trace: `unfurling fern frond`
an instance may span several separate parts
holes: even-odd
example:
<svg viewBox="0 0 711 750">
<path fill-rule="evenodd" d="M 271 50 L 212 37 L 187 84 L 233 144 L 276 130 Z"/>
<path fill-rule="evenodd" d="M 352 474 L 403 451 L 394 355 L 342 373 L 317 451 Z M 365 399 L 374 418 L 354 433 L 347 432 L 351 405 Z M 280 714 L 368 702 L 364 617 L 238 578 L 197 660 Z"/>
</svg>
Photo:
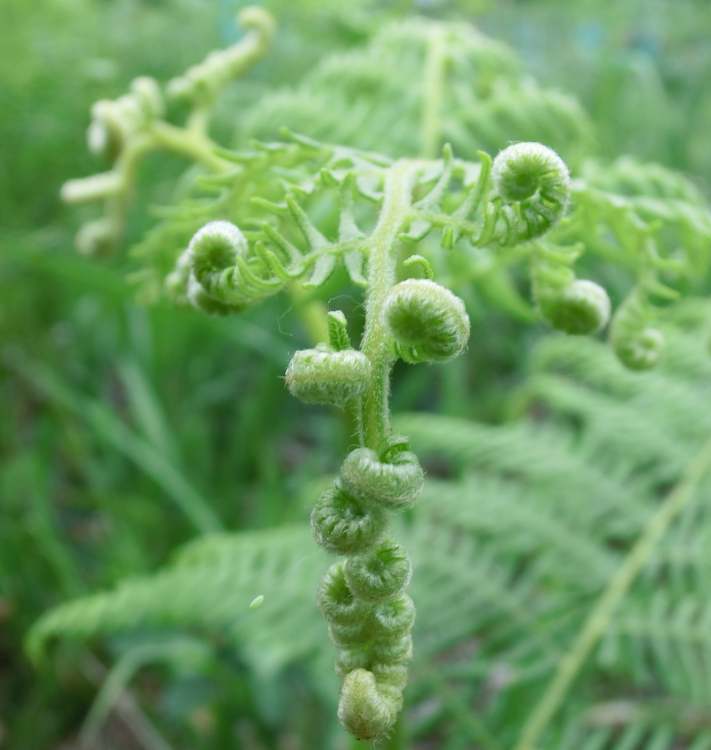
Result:
<svg viewBox="0 0 711 750">
<path fill-rule="evenodd" d="M 632 292 L 616 312 L 611 328 L 611 342 L 614 350 L 622 363 L 634 370 L 644 370 L 655 366 L 661 356 L 664 344 L 664 333 L 652 324 L 652 309 L 644 290 L 641 286 Z"/>
<path fill-rule="evenodd" d="M 378 529 L 372 550 L 352 555 L 326 575 L 318 598 L 339 653 L 337 669 L 348 678 L 343 719 L 359 733 L 369 732 L 376 723 L 389 725 L 403 676 L 402 635 L 393 636 L 392 650 L 362 648 L 385 628 L 399 635 L 411 626 L 410 600 L 397 594 L 409 583 L 411 565 L 402 549 L 409 549 L 415 574 L 409 588 L 418 608 L 408 701 L 408 728 L 415 739 L 432 731 L 476 745 L 483 732 L 512 747 L 523 729 L 520 708 L 539 698 L 601 593 L 629 554 L 665 495 L 711 433 L 707 402 L 711 360 L 700 357 L 695 332 L 674 331 L 671 348 L 656 370 L 640 375 L 623 368 L 603 343 L 563 337 L 549 337 L 534 355 L 532 385 L 526 395 L 533 405 L 533 418 L 498 427 L 424 414 L 398 418 L 396 428 L 409 433 L 426 467 L 450 465 L 451 479 L 428 482 L 407 523 L 395 525 L 398 543 Z M 60 606 L 36 625 L 29 646 L 38 657 L 55 638 L 93 639 L 130 629 L 198 632 L 238 649 L 255 669 L 272 669 L 325 652 L 314 605 L 316 574 L 328 566 L 324 555 L 310 548 L 307 527 L 209 536 L 190 544 L 166 570 L 106 593 Z M 707 508 L 708 478 L 704 478 L 670 532 L 656 543 L 653 554 L 604 630 L 599 651 L 589 661 L 545 741 L 553 747 L 577 748 L 588 731 L 606 750 L 635 735 L 641 744 L 662 735 L 684 747 L 705 736 L 703 717 L 711 692 L 704 666 L 708 648 L 708 608 L 689 592 L 708 590 L 709 544 L 699 543 L 710 526 Z M 344 466 L 340 495 L 366 507 L 368 493 Z M 456 707 L 459 701 L 480 705 L 476 727 Z M 341 510 L 328 521 L 330 538 L 345 520 Z M 395 470 L 381 462 L 372 469 L 387 479 Z M 256 594 L 265 596 L 261 608 L 247 609 Z M 388 667 L 372 659 L 387 656 L 396 660 Z M 382 609 L 378 602 L 391 597 L 393 605 Z M 483 700 L 496 689 L 496 703 Z"/>
<path fill-rule="evenodd" d="M 419 459 L 390 423 L 390 374 L 398 356 L 409 363 L 448 361 L 465 351 L 471 327 L 462 299 L 433 278 L 441 268 L 484 266 L 495 296 L 527 312 L 505 270 L 518 261 L 530 261 L 533 297 L 541 315 L 555 327 L 572 334 L 596 333 L 606 325 L 612 307 L 603 287 L 577 276 L 573 265 L 583 253 L 609 259 L 633 277 L 633 291 L 615 312 L 609 338 L 620 361 L 634 371 L 665 363 L 651 301 L 672 301 L 677 283 L 690 284 L 708 270 L 709 260 L 699 249 L 710 236 L 698 197 L 678 181 L 664 193 L 658 173 L 641 166 L 631 181 L 616 172 L 570 177 L 569 167 L 552 148 L 533 141 L 506 143 L 494 158 L 473 147 L 495 123 L 556 129 L 564 141 L 578 116 L 561 98 L 541 117 L 547 98 L 528 86 L 515 113 L 506 97 L 523 91 L 509 52 L 462 24 L 433 24 L 420 19 L 384 29 L 366 50 L 326 60 L 305 84 L 312 102 L 330 96 L 323 130 L 339 125 L 336 141 L 281 130 L 278 138 L 221 149 L 207 137 L 207 118 L 223 85 L 262 55 L 271 35 L 271 20 L 261 9 L 243 12 L 248 32 L 235 48 L 213 54 L 168 85 L 167 94 L 188 99 L 193 107 L 185 129 L 162 120 L 160 89 L 143 81 L 128 96 L 98 114 L 119 155 L 113 172 L 68 185 L 68 198 L 106 198 L 115 230 L 138 159 L 150 148 L 168 148 L 199 164 L 182 202 L 162 211 L 163 223 L 138 250 L 145 285 L 211 314 L 237 313 L 287 288 L 292 294 L 324 285 L 340 264 L 364 294 L 365 322 L 359 351 L 352 347 L 344 314 L 332 310 L 313 347 L 295 352 L 284 378 L 290 392 L 304 401 L 343 408 L 353 441 L 334 481 L 317 499 L 310 514 L 312 537 L 328 552 L 343 556 L 326 573 L 317 597 L 336 651 L 336 671 L 342 680 L 337 717 L 357 739 L 381 740 L 392 730 L 401 711 L 412 659 L 414 696 L 425 695 L 430 677 L 455 684 L 491 723 L 466 722 L 460 743 L 485 742 L 532 750 L 634 582 L 647 581 L 674 564 L 671 549 L 655 572 L 643 570 L 674 519 L 690 508 L 711 464 L 711 444 L 701 434 L 707 418 L 688 412 L 694 428 L 683 428 L 660 403 L 639 408 L 663 380 L 639 378 L 636 389 L 604 360 L 610 354 L 600 345 L 579 349 L 594 362 L 582 378 L 570 378 L 565 354 L 545 347 L 516 403 L 549 423 L 542 434 L 531 423 L 490 429 L 430 419 L 423 432 L 439 435 L 461 477 L 429 486 L 430 500 L 418 509 L 425 473 Z M 303 529 L 238 535 L 201 540 L 166 571 L 50 613 L 34 630 L 29 646 L 36 656 L 55 634 L 88 637 L 130 627 L 178 626 L 216 631 L 247 645 L 258 668 L 275 667 L 320 651 L 303 573 L 293 582 L 294 569 L 323 561 L 314 553 L 302 558 Z M 424 596 L 420 656 L 413 656 L 414 603 L 406 589 L 413 566 L 419 571 L 412 586 Z M 475 642 L 478 661 L 449 658 L 449 648 Z M 507 678 L 492 690 L 480 680 L 505 664 Z M 464 144 L 464 159 L 445 142 L 449 128 Z M 538 706 L 524 723 L 517 707 L 522 699 Z M 701 399 L 693 381 L 679 411 Z M 107 238 L 104 222 L 86 233 L 95 243 Z M 393 519 L 399 542 L 389 528 L 390 513 L 405 510 L 410 522 Z M 245 594 L 247 612 L 240 620 L 235 593 Z M 566 490 L 555 489 L 559 469 L 571 480 Z M 545 446 L 524 444 L 539 434 L 551 436 Z M 588 705 L 586 688 L 568 710 Z"/>
<path fill-rule="evenodd" d="M 403 160 L 395 162 L 372 154 L 294 136 L 291 141 L 262 144 L 248 153 L 222 151 L 222 157 L 238 164 L 236 171 L 201 183 L 219 191 L 214 199 L 198 205 L 196 215 L 221 220 L 212 226 L 224 226 L 224 216 L 235 219 L 249 240 L 247 249 L 240 243 L 240 252 L 203 252 L 204 268 L 195 266 L 197 242 L 212 230 L 202 229 L 184 251 L 168 279 L 167 290 L 179 300 L 188 300 L 212 312 L 225 312 L 252 304 L 283 289 L 289 282 L 318 287 L 328 279 L 340 259 L 355 284 L 365 284 L 364 272 L 379 220 L 385 208 L 385 184 L 393 170 L 405 166 L 411 174 L 407 207 L 396 219 L 402 239 L 410 252 L 434 231 L 448 248 L 460 241 L 471 246 L 512 246 L 543 235 L 561 218 L 567 205 L 568 187 L 567 169 L 554 153 L 537 144 L 521 144 L 506 150 L 493 161 L 482 152 L 480 165 L 456 161 L 447 147 L 440 161 Z M 527 179 L 527 193 L 511 191 L 503 176 L 518 169 L 517 180 Z M 327 218 L 320 222 L 334 228 L 332 240 L 310 215 L 317 208 Z M 255 174 L 261 173 L 260 193 L 256 195 L 244 190 Z M 538 160 L 552 160 L 540 172 L 534 168 Z M 271 185 L 263 172 L 272 169 Z M 190 217 L 192 204 L 186 205 L 186 215 Z"/>
</svg>

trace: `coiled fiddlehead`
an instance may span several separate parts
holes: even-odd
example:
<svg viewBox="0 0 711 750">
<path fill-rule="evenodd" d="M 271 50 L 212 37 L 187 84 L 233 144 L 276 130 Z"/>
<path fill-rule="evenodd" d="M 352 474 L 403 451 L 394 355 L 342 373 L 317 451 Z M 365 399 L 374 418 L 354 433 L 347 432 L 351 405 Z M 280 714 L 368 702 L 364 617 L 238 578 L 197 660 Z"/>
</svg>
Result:
<svg viewBox="0 0 711 750">
<path fill-rule="evenodd" d="M 501 151 L 493 161 L 492 178 L 497 199 L 499 241 L 510 244 L 540 237 L 561 219 L 567 209 L 570 193 L 570 179 L 567 166 L 554 151 L 538 143 L 523 142 L 512 145 Z"/>
<path fill-rule="evenodd" d="M 371 547 L 380 538 L 385 527 L 385 516 L 383 509 L 373 504 L 369 504 L 352 497 L 338 482 L 324 492 L 312 510 L 311 525 L 316 541 L 329 551 L 344 555 L 361 553 Z"/>
<path fill-rule="evenodd" d="M 220 220 L 208 223 L 193 236 L 187 248 L 179 258 L 173 272 L 166 278 L 166 286 L 174 298 L 186 300 L 195 307 L 207 313 L 220 314 L 237 311 L 245 305 L 247 300 L 238 293 L 232 293 L 237 261 L 245 256 L 247 251 L 247 242 L 239 228 L 230 222 Z"/>
<path fill-rule="evenodd" d="M 87 142 L 90 152 L 113 161 L 124 148 L 143 130 L 147 129 L 152 122 L 163 115 L 165 106 L 159 85 L 154 79 L 147 77 L 139 77 L 131 83 L 129 93 L 115 100 L 101 100 L 96 102 L 92 108 L 92 119 L 87 132 Z"/>
<path fill-rule="evenodd" d="M 437 361 L 446 361 L 461 354 L 469 340 L 470 322 L 462 301 L 446 288 L 428 279 L 409 279 L 394 286 L 386 299 L 384 313 L 386 323 L 396 344 L 397 352 L 402 359 L 410 363 Z"/>
<path fill-rule="evenodd" d="M 395 510 L 411 506 L 422 491 L 424 480 L 424 475 L 417 458 L 414 453 L 407 451 L 398 452 L 390 461 L 382 461 L 374 450 L 367 448 L 358 448 L 350 453 L 343 462 L 341 469 L 341 479 L 344 489 L 354 497 L 366 503 L 383 505 L 388 508 Z"/>
<path fill-rule="evenodd" d="M 342 406 L 362 396 L 367 388 L 371 374 L 371 366 L 369 361 L 361 352 L 350 349 L 335 352 L 325 347 L 297 351 L 293 356 L 285 375 L 286 384 L 291 394 L 305 403 Z"/>
<path fill-rule="evenodd" d="M 292 395 L 306 403 L 345 407 L 356 402 L 365 393 L 370 381 L 372 368 L 369 359 L 359 351 L 352 349 L 345 317 L 341 311 L 333 311 L 328 314 L 328 326 L 330 345 L 320 345 L 315 348 L 295 352 L 285 374 L 286 385 Z"/>
<path fill-rule="evenodd" d="M 663 352 L 664 346 L 664 333 L 653 325 L 652 309 L 644 285 L 640 285 L 631 292 L 618 309 L 613 318 L 610 330 L 610 338 L 613 349 L 620 362 L 631 370 L 646 370 L 655 366 Z"/>
<path fill-rule="evenodd" d="M 606 291 L 594 281 L 576 279 L 572 266 L 581 249 L 574 247 L 558 247 L 540 243 L 536 247 L 532 256 L 531 265 L 532 291 L 534 299 L 544 319 L 555 328 L 570 334 L 585 335 L 598 332 L 607 324 L 610 314 L 610 301 Z"/>
</svg>

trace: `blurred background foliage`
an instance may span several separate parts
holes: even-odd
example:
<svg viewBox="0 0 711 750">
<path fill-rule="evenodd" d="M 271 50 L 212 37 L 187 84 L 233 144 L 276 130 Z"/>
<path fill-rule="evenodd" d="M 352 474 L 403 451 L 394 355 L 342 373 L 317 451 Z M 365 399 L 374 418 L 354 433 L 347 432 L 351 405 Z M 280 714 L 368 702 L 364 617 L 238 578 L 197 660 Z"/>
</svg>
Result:
<svg viewBox="0 0 711 750">
<path fill-rule="evenodd" d="M 326 413 L 304 409 L 286 395 L 280 378 L 290 353 L 308 339 L 286 301 L 276 299 L 236 319 L 213 319 L 164 304 L 138 305 L 121 256 L 101 262 L 77 255 L 72 246 L 78 218 L 57 201 L 61 182 L 96 169 L 83 141 L 90 105 L 95 99 L 119 95 L 137 74 L 167 79 L 214 48 L 236 39 L 235 2 L 187 0 L 4 0 L 0 6 L 0 265 L 0 579 L 0 746 L 17 750 L 83 746 L 109 748 L 337 747 L 324 673 L 299 658 L 278 660 L 280 671 L 254 668 L 246 638 L 240 649 L 216 640 L 208 656 L 202 639 L 147 641 L 144 635 L 60 646 L 39 668 L 30 664 L 22 645 L 33 622 L 54 605 L 158 569 L 185 542 L 206 531 L 274 528 L 304 521 L 316 479 L 333 470 L 342 447 L 342 427 Z M 250 111 L 272 89 L 295 84 L 334 51 L 357 49 L 388 21 L 411 13 L 470 20 L 517 51 L 525 68 L 543 84 L 575 94 L 595 126 L 591 151 L 608 157 L 630 154 L 687 172 L 707 194 L 711 183 L 708 125 L 711 120 L 711 6 L 703 0 L 579 0 L 478 0 L 410 2 L 270 0 L 280 28 L 273 51 L 222 101 L 216 131 L 226 138 L 246 138 Z M 510 317 L 483 302 L 476 307 L 477 331 L 467 359 L 441 370 L 397 371 L 394 410 L 430 412 L 497 425 L 516 425 L 521 414 L 553 414 L 562 424 L 560 455 L 566 455 L 570 427 L 588 428 L 587 457 L 604 474 L 612 465 L 599 439 L 658 401 L 693 357 L 682 351 L 669 372 L 648 378 L 637 411 L 610 393 L 606 424 L 562 402 L 540 370 L 558 367 L 543 328 Z M 417 747 L 497 747 L 476 717 L 507 674 L 478 675 L 457 669 L 458 653 L 442 656 L 442 643 L 431 652 L 449 664 L 451 681 L 423 661 L 415 687 L 417 711 Z M 676 710 L 674 700 L 635 704 L 631 697 L 649 688 L 645 676 L 619 705 L 607 706 L 602 696 L 592 725 L 561 724 L 556 747 L 607 748 L 624 740 L 624 721 L 643 713 L 626 748 L 702 747 L 710 717 L 686 704 L 683 731 L 653 724 Z M 686 376 L 687 417 L 699 413 L 695 429 L 665 413 L 637 430 L 651 440 L 619 445 L 625 477 L 658 461 L 668 472 L 633 490 L 641 518 L 655 502 L 656 492 L 673 483 L 701 435 L 710 433 L 703 417 L 709 366 L 700 361 Z M 515 487 L 486 487 L 490 504 L 557 486 L 553 496 L 602 502 L 573 469 L 557 466 Z M 635 524 L 597 534 L 583 517 L 578 531 L 588 545 L 605 548 L 589 571 L 564 554 L 551 566 L 575 566 L 576 576 L 606 576 Z M 430 474 L 475 486 L 464 467 L 476 465 L 471 446 L 491 435 L 466 434 L 466 423 L 439 424 L 445 435 L 462 431 L 449 456 L 430 459 Z M 481 519 L 470 543 L 506 558 L 507 571 L 526 563 L 526 547 L 544 547 L 557 531 L 524 531 L 513 521 L 522 546 L 501 550 Z M 156 158 L 144 166 L 136 207 L 167 201 L 182 165 Z M 568 594 L 563 615 L 546 599 L 544 616 L 575 630 L 591 587 L 557 578 L 543 587 Z M 665 609 L 650 593 L 639 596 L 617 641 L 610 635 L 607 654 L 647 620 L 646 607 Z M 696 614 L 676 627 L 691 633 L 684 643 L 711 658 L 706 615 Z M 704 670 L 691 672 L 697 651 L 683 652 L 695 698 L 707 696 Z M 137 207 L 128 218 L 127 244 L 136 240 L 153 220 Z M 683 580 L 681 593 L 695 607 L 706 583 L 701 575 Z M 500 717 L 513 716 L 535 680 L 498 706 Z M 301 582 L 306 604 L 319 560 L 309 559 Z M 617 683 L 613 657 L 590 690 Z M 709 519 L 699 510 L 685 526 L 709 534 Z M 711 564 L 701 551 L 684 564 L 694 572 Z M 599 382 L 571 387 L 593 392 L 610 387 L 602 368 Z M 482 611 L 451 612 L 475 628 Z M 650 637 L 664 660 L 664 626 Z M 681 536 L 669 557 L 699 543 Z M 472 638 L 458 643 L 452 631 L 451 648 L 478 649 Z M 419 517 L 412 538 L 437 525 Z M 618 498 L 631 491 L 625 481 L 606 495 Z M 514 612 L 525 612 L 526 598 L 510 602 Z M 514 628 L 510 643 L 530 641 Z M 670 439 L 655 443 L 651 436 L 666 430 Z M 420 431 L 424 451 L 432 426 Z M 674 699 L 690 694 L 676 683 Z M 416 418 L 407 426 L 417 441 Z M 437 567 L 423 567 L 436 581 Z"/>
</svg>

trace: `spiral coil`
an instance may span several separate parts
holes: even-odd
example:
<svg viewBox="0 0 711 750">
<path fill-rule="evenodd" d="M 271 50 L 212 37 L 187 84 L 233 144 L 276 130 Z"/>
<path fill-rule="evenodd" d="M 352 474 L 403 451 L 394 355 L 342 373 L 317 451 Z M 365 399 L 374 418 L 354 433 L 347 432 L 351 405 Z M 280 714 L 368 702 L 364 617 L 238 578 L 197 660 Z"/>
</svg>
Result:
<svg viewBox="0 0 711 750">
<path fill-rule="evenodd" d="M 411 564 L 404 550 L 393 540 L 383 536 L 386 510 L 411 506 L 421 490 L 425 476 L 414 454 L 402 449 L 402 442 L 396 441 L 396 447 L 382 456 L 367 448 L 353 450 L 343 463 L 339 478 L 322 496 L 312 511 L 311 522 L 316 541 L 326 549 L 347 557 L 332 565 L 323 578 L 318 593 L 318 604 L 329 626 L 329 634 L 337 650 L 336 669 L 343 679 L 338 715 L 345 727 L 359 739 L 376 739 L 391 728 L 402 705 L 402 695 L 407 679 L 407 665 L 412 655 L 411 631 L 415 617 L 415 606 L 405 589 L 410 580 Z"/>
<path fill-rule="evenodd" d="M 408 279 L 394 286 L 386 299 L 384 313 L 385 322 L 396 344 L 398 354 L 405 361 L 412 364 L 422 362 L 440 362 L 449 360 L 461 354 L 468 342 L 470 331 L 470 322 L 462 301 L 446 288 L 428 279 Z"/>
<path fill-rule="evenodd" d="M 632 370 L 642 371 L 653 368 L 657 363 L 663 352 L 664 346 L 664 333 L 652 324 L 652 316 L 651 307 L 642 288 L 638 287 L 627 298 L 617 310 L 610 327 L 610 339 L 614 352 L 622 364 Z"/>
</svg>

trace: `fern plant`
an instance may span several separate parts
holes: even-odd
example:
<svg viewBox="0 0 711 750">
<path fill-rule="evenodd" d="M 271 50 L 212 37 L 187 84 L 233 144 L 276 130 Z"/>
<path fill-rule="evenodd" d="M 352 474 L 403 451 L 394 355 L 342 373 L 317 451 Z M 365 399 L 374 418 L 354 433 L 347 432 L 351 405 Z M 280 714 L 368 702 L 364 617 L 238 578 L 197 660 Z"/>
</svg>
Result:
<svg viewBox="0 0 711 750">
<path fill-rule="evenodd" d="M 409 364 L 449 361 L 467 349 L 471 325 L 463 302 L 449 287 L 461 291 L 461 268 L 483 260 L 501 270 L 527 264 L 534 308 L 551 326 L 572 335 L 595 334 L 606 328 L 613 307 L 602 284 L 577 276 L 576 263 L 586 252 L 633 276 L 633 285 L 611 318 L 610 341 L 619 361 L 632 370 L 652 369 L 663 353 L 660 301 L 669 302 L 706 271 L 710 223 L 704 202 L 681 177 L 644 164 L 586 165 L 571 179 L 569 167 L 551 147 L 528 140 L 506 146 L 494 157 L 476 148 L 500 128 L 540 121 L 543 128 L 568 128 L 560 140 L 573 140 L 586 131 L 575 107 L 559 97 L 531 95 L 533 84 L 507 85 L 517 74 L 511 54 L 465 25 L 413 22 L 385 29 L 365 51 L 326 61 L 291 97 L 280 95 L 256 107 L 250 128 L 258 130 L 276 117 L 289 124 L 309 91 L 316 110 L 334 112 L 329 132 L 351 122 L 349 109 L 363 103 L 375 114 L 365 133 L 375 140 L 365 147 L 282 130 L 278 140 L 255 141 L 237 150 L 216 145 L 208 135 L 209 117 L 225 86 L 264 55 L 274 32 L 272 18 L 261 9 L 249 8 L 239 15 L 248 32 L 236 46 L 215 52 L 163 87 L 152 79 L 138 78 L 124 97 L 95 104 L 88 136 L 90 148 L 113 161 L 110 171 L 66 183 L 62 195 L 70 202 L 104 201 L 106 214 L 81 228 L 78 245 L 91 252 L 115 242 L 140 158 L 154 148 L 178 152 L 200 167 L 189 195 L 163 211 L 163 221 L 138 248 L 143 288 L 209 314 L 236 314 L 285 289 L 297 299 L 324 285 L 340 264 L 364 295 L 365 321 L 359 350 L 353 347 L 345 313 L 311 306 L 312 329 L 322 337 L 313 348 L 296 351 L 285 373 L 286 386 L 300 400 L 343 409 L 350 426 L 350 446 L 336 479 L 321 495 L 311 513 L 312 534 L 321 547 L 343 557 L 324 576 L 317 599 L 337 651 L 337 670 L 342 680 L 337 716 L 356 738 L 380 740 L 392 732 L 402 705 L 412 654 L 413 600 L 405 591 L 411 575 L 411 560 L 390 530 L 389 512 L 410 509 L 423 490 L 424 472 L 407 439 L 392 427 L 389 403 L 391 370 L 398 359 Z M 159 579 L 118 594 L 135 602 L 139 617 L 176 625 L 208 610 L 221 586 L 211 543 Z M 30 646 L 37 654 L 48 634 L 68 628 L 85 634 L 117 624 L 113 595 L 52 615 L 36 629 Z M 575 669 L 555 679 L 547 698 L 523 731 L 520 749 L 533 747 Z M 380 140 L 378 125 L 391 130 L 396 101 L 407 121 L 419 118 L 418 140 Z M 170 123 L 164 113 L 173 100 L 186 100 L 189 112 L 184 128 Z M 610 573 L 610 557 L 582 547 L 574 552 Z M 586 631 L 569 664 L 584 658 L 599 633 Z M 626 578 L 600 606 L 604 614 L 626 586 Z M 546 667 L 543 651 L 528 665 L 533 675 Z M 202 604 L 179 594 L 186 585 L 205 597 Z M 412 85 L 412 72 L 422 70 L 422 89 Z M 232 616 L 229 598 L 217 611 Z M 327 104 L 319 97 L 336 90 L 339 94 Z M 517 605 L 508 597 L 503 609 L 515 613 Z M 456 158 L 448 136 L 465 154 Z M 692 491 L 683 484 L 678 505 Z M 209 623 L 227 622 L 211 611 Z"/>
<path fill-rule="evenodd" d="M 530 383 L 518 400 L 532 406 L 530 417 L 499 427 L 425 413 L 401 415 L 394 422 L 431 466 L 449 465 L 451 479 L 429 479 L 408 523 L 396 523 L 398 537 L 413 559 L 412 596 L 418 607 L 405 732 L 413 743 L 429 741 L 444 747 L 510 748 L 516 744 L 535 706 L 570 653 L 589 616 L 652 523 L 651 519 L 683 480 L 695 455 L 708 455 L 709 420 L 706 409 L 711 360 L 697 344 L 703 329 L 684 320 L 684 328 L 669 328 L 669 352 L 656 370 L 641 375 L 622 368 L 605 344 L 566 337 L 546 339 L 532 355 Z M 707 709 L 711 694 L 704 656 L 709 645 L 704 602 L 709 554 L 705 539 L 711 528 L 705 506 L 709 485 L 708 470 L 686 497 L 675 524 L 649 549 L 615 612 L 607 614 L 595 650 L 575 672 L 576 683 L 545 727 L 537 746 L 571 749 L 587 745 L 600 748 L 705 747 L 711 738 Z M 48 613 L 31 632 L 29 647 L 37 659 L 57 637 L 88 642 L 129 632 L 190 634 L 204 640 L 217 660 L 224 644 L 239 652 L 256 673 L 269 676 L 296 662 L 306 663 L 322 682 L 330 656 L 314 602 L 314 579 L 327 563 L 327 555 L 309 543 L 310 530 L 306 524 L 289 528 L 206 535 L 180 550 L 171 565 L 151 576 L 123 582 L 117 589 L 70 602 Z M 637 424 L 642 416 L 657 429 L 632 433 L 648 440 L 635 452 L 627 450 L 631 438 L 620 426 Z M 249 604 L 261 593 L 264 603 L 250 611 Z"/>
</svg>

